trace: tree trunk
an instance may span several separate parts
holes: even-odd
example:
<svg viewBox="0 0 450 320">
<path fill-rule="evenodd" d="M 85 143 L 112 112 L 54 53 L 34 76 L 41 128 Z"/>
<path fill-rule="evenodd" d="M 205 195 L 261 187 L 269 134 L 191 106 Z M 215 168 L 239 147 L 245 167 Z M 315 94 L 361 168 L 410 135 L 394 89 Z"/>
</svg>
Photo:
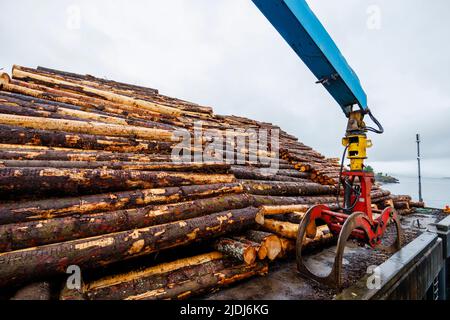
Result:
<svg viewBox="0 0 450 320">
<path fill-rule="evenodd" d="M 133 162 L 167 162 L 171 161 L 170 155 L 164 154 L 147 154 L 125 153 L 121 153 L 105 151 L 100 151 L 58 148 L 54 149 L 46 147 L 15 145 L 0 145 L 0 159 L 7 160 L 33 160 L 56 161 L 110 161 Z"/>
<path fill-rule="evenodd" d="M 177 202 L 193 199 L 218 196 L 233 193 L 242 193 L 242 185 L 235 183 L 229 184 L 219 184 L 197 185 L 152 189 L 147 189 L 85 196 L 68 198 L 54 198 L 34 201 L 20 202 L 15 202 L 0 204 L 0 224 L 9 224 L 21 222 L 49 219 L 74 215 L 82 215 L 140 207 L 153 204 L 153 205 Z"/>
<path fill-rule="evenodd" d="M 278 205 L 305 205 L 305 204 L 309 205 L 329 203 L 336 203 L 336 197 L 322 196 L 315 196 L 293 197 L 284 197 L 252 195 L 254 202 L 254 206 L 271 205 L 271 206 Z"/>
<path fill-rule="evenodd" d="M 133 136 L 142 139 L 172 142 L 177 140 L 172 131 L 152 128 L 146 128 L 134 126 L 127 126 L 111 124 L 107 124 L 99 122 L 89 121 L 63 120 L 48 118 L 21 116 L 15 115 L 0 114 L 0 123 L 2 124 L 16 126 L 21 126 L 34 129 L 39 129 L 71 132 L 75 133 L 104 135 L 106 133 L 112 136 L 121 136 L 126 137 Z"/>
<path fill-rule="evenodd" d="M 268 270 L 267 264 L 260 262 L 252 265 L 238 264 L 233 260 L 221 258 L 219 259 L 212 259 L 199 264 L 187 265 L 168 272 L 157 274 L 151 273 L 130 277 L 121 275 L 117 276 L 118 282 L 112 285 L 97 287 L 89 285 L 88 283 L 86 293 L 90 300 L 144 300 L 167 299 L 185 299 L 189 297 L 205 293 L 213 289 L 224 286 L 257 274 L 265 274 Z M 177 265 L 181 266 L 176 260 Z"/>
<path fill-rule="evenodd" d="M 90 150 L 99 150 L 130 153 L 153 153 L 170 154 L 173 143 L 167 142 L 141 140 L 130 137 L 117 137 L 102 135 L 77 134 L 61 131 L 54 131 L 35 129 L 30 129 L 22 127 L 5 125 L 0 125 L 0 143 L 5 144 L 30 145 L 53 147 L 70 148 Z"/>
<path fill-rule="evenodd" d="M 214 250 L 213 252 L 203 254 L 191 257 L 184 258 L 173 261 L 160 264 L 136 271 L 131 271 L 127 273 L 114 275 L 102 278 L 86 284 L 82 290 L 91 298 L 95 298 L 101 295 L 107 297 L 114 298 L 112 291 L 122 291 L 129 290 L 129 283 L 135 283 L 143 279 L 162 275 L 171 273 L 171 272 L 204 264 L 214 261 L 225 259 L 224 258 L 223 254 Z"/>
<path fill-rule="evenodd" d="M 241 209 L 250 205 L 248 195 L 242 194 L 195 200 L 165 205 L 151 206 L 136 209 L 132 209 L 70 217 L 51 219 L 4 225 L 0 225 L 0 252 L 10 251 L 79 239 L 87 238 L 110 233 L 141 228 L 168 223 L 175 221 L 190 219 L 226 210 Z"/>
<path fill-rule="evenodd" d="M 243 184 L 244 188 L 248 193 L 256 195 L 286 196 L 294 196 L 317 195 L 326 195 L 335 194 L 336 192 L 335 187 L 325 186 L 310 182 L 302 183 L 290 182 L 286 182 L 252 181 L 244 181 Z"/>
<path fill-rule="evenodd" d="M 208 273 L 199 277 L 182 280 L 164 287 L 149 291 L 139 295 L 133 295 L 126 298 L 126 300 L 165 300 L 169 299 L 174 300 L 183 300 L 193 296 L 204 294 L 246 279 L 256 275 L 266 275 L 268 272 L 268 264 L 260 261 L 251 265 L 242 264 L 244 265 L 230 266 L 212 273 Z"/>
<path fill-rule="evenodd" d="M 0 287 L 9 286 L 25 282 L 31 279 L 43 278 L 57 274 L 64 274 L 68 266 L 77 265 L 84 270 L 107 265 L 119 261 L 156 252 L 162 250 L 190 244 L 197 241 L 220 236 L 227 233 L 236 232 L 252 226 L 258 209 L 251 207 L 243 209 L 228 211 L 197 218 L 150 227 L 121 232 L 90 238 L 77 240 L 0 254 Z"/>
<path fill-rule="evenodd" d="M 82 93 L 87 95 L 92 94 L 112 102 L 142 108 L 150 111 L 173 116 L 178 116 L 183 114 L 190 115 L 197 114 L 192 112 L 178 110 L 175 108 L 169 107 L 130 97 L 91 87 L 80 84 L 75 84 L 69 81 L 61 80 L 21 70 L 19 66 L 14 66 L 13 69 L 12 74 L 15 79 L 31 79 L 39 81 L 46 84 L 52 84 L 64 86 L 66 88 L 70 88 L 76 91 L 81 91 Z"/>
<path fill-rule="evenodd" d="M 184 163 L 170 162 L 145 162 L 93 161 L 83 161 L 37 160 L 0 160 L 0 168 L 53 168 L 96 169 L 123 170 L 152 171 L 174 171 L 197 172 L 199 171 L 221 173 L 226 173 L 229 168 L 229 164 L 223 163 L 193 162 Z"/>
<path fill-rule="evenodd" d="M 29 194 L 38 195 L 67 195 L 90 194 L 133 189 L 167 187 L 197 184 L 232 183 L 234 179 L 233 175 L 219 174 L 181 173 L 153 172 L 118 170 L 84 169 L 27 168 L 0 168 L 0 195 L 4 197 L 16 198 L 20 195 L 25 195 Z"/>
</svg>

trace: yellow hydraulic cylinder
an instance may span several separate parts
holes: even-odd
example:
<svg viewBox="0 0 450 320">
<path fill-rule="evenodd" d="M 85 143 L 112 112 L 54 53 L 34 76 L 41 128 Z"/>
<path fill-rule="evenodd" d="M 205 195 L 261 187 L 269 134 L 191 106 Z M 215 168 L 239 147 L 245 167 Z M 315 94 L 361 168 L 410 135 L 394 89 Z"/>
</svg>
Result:
<svg viewBox="0 0 450 320">
<path fill-rule="evenodd" d="M 348 146 L 347 157 L 350 161 L 350 171 L 362 171 L 364 166 L 364 160 L 367 159 L 367 154 L 366 149 L 372 147 L 372 140 L 367 139 L 366 135 L 362 134 L 357 135 L 350 135 L 342 139 L 342 143 L 344 146 Z"/>
</svg>

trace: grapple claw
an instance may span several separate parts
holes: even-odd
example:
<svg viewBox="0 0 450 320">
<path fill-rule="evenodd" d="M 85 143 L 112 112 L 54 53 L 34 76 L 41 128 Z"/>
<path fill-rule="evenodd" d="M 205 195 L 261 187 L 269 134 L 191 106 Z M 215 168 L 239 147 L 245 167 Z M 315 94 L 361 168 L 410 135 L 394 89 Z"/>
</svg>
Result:
<svg viewBox="0 0 450 320">
<path fill-rule="evenodd" d="M 342 288 L 343 283 L 342 270 L 342 263 L 344 251 L 348 240 L 355 229 L 364 228 L 364 225 L 360 222 L 364 217 L 364 213 L 360 212 L 356 212 L 349 216 L 343 225 L 337 243 L 335 259 L 330 272 L 325 275 L 316 274 L 312 269 L 308 267 L 303 258 L 302 253 L 303 245 L 306 234 L 306 226 L 310 223 L 312 218 L 317 218 L 317 214 L 313 214 L 322 208 L 315 206 L 309 210 L 300 224 L 298 233 L 296 251 L 297 267 L 300 274 L 316 281 L 338 289 Z"/>
</svg>

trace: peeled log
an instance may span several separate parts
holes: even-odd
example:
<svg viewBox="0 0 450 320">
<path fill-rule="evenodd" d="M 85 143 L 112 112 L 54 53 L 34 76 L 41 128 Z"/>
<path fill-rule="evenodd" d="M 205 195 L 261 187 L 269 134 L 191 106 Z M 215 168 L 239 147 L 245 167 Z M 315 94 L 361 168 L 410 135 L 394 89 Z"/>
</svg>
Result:
<svg viewBox="0 0 450 320">
<path fill-rule="evenodd" d="M 284 196 L 327 195 L 333 194 L 336 192 L 334 187 L 326 186 L 311 182 L 300 183 L 300 182 L 258 181 L 242 181 L 243 185 L 246 191 L 251 194 L 258 195 Z"/>
<path fill-rule="evenodd" d="M 68 266 L 73 264 L 77 265 L 83 270 L 107 265 L 119 261 L 148 254 L 166 249 L 189 244 L 201 240 L 220 236 L 227 233 L 236 232 L 254 225 L 254 221 L 258 208 L 249 207 L 244 209 L 228 211 L 201 217 L 145 228 L 126 231 L 90 238 L 71 241 L 17 251 L 0 254 L 0 287 L 10 286 L 16 284 L 22 283 L 31 279 L 43 278 L 53 275 L 65 273 Z"/>
<path fill-rule="evenodd" d="M 279 239 L 276 235 L 262 231 L 250 230 L 245 233 L 245 237 L 250 240 L 261 244 L 261 246 L 266 248 L 265 252 L 270 260 L 274 260 L 278 255 L 281 250 L 281 244 Z"/>
<path fill-rule="evenodd" d="M 88 194 L 144 188 L 150 188 L 167 187 L 197 184 L 232 183 L 235 180 L 233 175 L 223 174 L 213 174 L 162 172 L 157 171 L 153 172 L 141 171 L 115 170 L 87 169 L 67 169 L 45 168 L 0 168 L 0 195 L 4 197 L 8 196 L 13 198 L 19 195 L 28 194 L 37 195 L 35 194 L 67 195 Z"/>
<path fill-rule="evenodd" d="M 229 238 L 222 238 L 215 243 L 214 248 L 218 251 L 228 256 L 236 259 L 249 265 L 254 263 L 256 259 L 256 255 L 257 253 L 256 248 L 252 246 L 239 241 L 234 240 Z"/>
<path fill-rule="evenodd" d="M 235 183 L 228 184 L 218 184 L 198 185 L 129 191 L 67 198 L 54 198 L 42 200 L 21 202 L 16 202 L 0 204 L 0 224 L 8 224 L 69 216 L 74 215 L 83 215 L 101 212 L 121 210 L 153 204 L 154 205 L 188 200 L 222 195 L 230 193 L 242 193 L 242 185 Z"/>
</svg>

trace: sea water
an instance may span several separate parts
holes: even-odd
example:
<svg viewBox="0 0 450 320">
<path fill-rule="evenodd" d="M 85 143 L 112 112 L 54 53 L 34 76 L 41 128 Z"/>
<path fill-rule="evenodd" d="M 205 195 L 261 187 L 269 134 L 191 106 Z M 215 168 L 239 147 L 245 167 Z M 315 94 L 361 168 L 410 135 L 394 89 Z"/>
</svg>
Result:
<svg viewBox="0 0 450 320">
<path fill-rule="evenodd" d="M 428 207 L 437 208 L 443 208 L 447 205 L 450 205 L 450 178 L 432 178 L 422 177 L 422 195 L 425 202 Z M 418 177 L 400 176 L 396 176 L 401 182 L 397 184 L 384 184 L 383 188 L 388 190 L 397 195 L 408 195 L 412 196 L 413 200 L 418 201 L 419 197 L 418 192 Z"/>
</svg>

